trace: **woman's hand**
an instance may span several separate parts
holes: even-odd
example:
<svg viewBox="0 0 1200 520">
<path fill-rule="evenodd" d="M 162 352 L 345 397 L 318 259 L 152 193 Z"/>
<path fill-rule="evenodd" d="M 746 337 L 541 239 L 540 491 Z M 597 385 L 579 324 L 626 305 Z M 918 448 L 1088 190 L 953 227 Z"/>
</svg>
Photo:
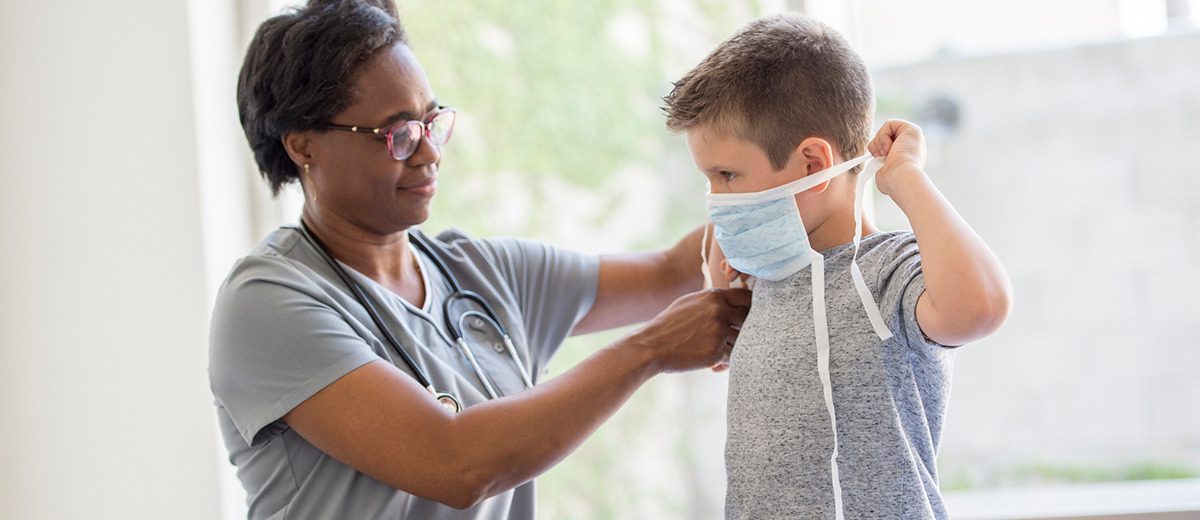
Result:
<svg viewBox="0 0 1200 520">
<path fill-rule="evenodd" d="M 704 368 L 720 369 L 728 366 L 729 355 L 750 307 L 750 292 L 743 289 L 710 289 L 685 295 L 676 300 L 665 310 L 643 327 L 628 336 L 634 345 L 640 345 L 653 355 L 658 372 L 680 372 Z"/>
</svg>

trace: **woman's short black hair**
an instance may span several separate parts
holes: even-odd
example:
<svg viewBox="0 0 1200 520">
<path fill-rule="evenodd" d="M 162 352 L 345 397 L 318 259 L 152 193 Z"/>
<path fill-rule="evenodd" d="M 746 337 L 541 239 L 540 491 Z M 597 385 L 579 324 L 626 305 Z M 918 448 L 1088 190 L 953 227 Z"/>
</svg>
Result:
<svg viewBox="0 0 1200 520">
<path fill-rule="evenodd" d="M 270 185 L 273 195 L 277 195 L 283 187 L 299 179 L 298 169 L 289 157 L 282 143 L 282 136 L 288 132 L 309 130 L 328 121 L 354 102 L 353 77 L 356 68 L 378 50 L 408 41 L 392 0 L 310 0 L 306 5 L 271 18 L 261 24 L 248 48 L 238 81 L 237 98 L 240 121 L 261 172 Z"/>
</svg>

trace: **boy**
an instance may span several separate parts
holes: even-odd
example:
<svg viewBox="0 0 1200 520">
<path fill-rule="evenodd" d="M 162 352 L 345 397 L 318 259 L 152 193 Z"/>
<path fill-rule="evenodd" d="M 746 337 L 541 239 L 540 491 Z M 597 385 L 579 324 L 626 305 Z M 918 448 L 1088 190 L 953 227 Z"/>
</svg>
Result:
<svg viewBox="0 0 1200 520">
<path fill-rule="evenodd" d="M 665 99 L 669 130 L 685 133 L 695 164 L 709 179 L 708 211 L 726 268 L 716 282 L 754 276 L 753 304 L 732 356 L 728 408 L 726 517 L 739 519 L 786 518 L 949 518 L 937 485 L 936 458 L 950 386 L 952 347 L 990 335 L 1006 320 L 1011 304 L 1011 288 L 999 261 L 942 196 L 923 171 L 924 143 L 919 127 L 903 121 L 888 121 L 868 144 L 874 109 L 873 92 L 865 65 L 841 37 L 826 26 L 792 13 L 758 19 L 724 42 L 679 82 Z M 879 191 L 893 198 L 910 220 L 914 231 L 881 233 L 868 221 L 860 222 L 862 190 L 875 171 Z"/>
</svg>

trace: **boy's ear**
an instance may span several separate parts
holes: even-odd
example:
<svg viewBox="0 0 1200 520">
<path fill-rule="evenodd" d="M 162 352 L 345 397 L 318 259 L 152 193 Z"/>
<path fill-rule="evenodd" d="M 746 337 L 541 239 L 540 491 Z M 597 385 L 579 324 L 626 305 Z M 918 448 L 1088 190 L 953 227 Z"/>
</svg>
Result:
<svg viewBox="0 0 1200 520">
<path fill-rule="evenodd" d="M 798 161 L 797 167 L 803 168 L 804 176 L 811 175 L 826 169 L 834 165 L 832 145 L 824 139 L 817 137 L 810 137 L 799 143 L 790 161 Z M 829 180 L 814 187 L 810 191 L 820 193 L 828 188 Z"/>
</svg>

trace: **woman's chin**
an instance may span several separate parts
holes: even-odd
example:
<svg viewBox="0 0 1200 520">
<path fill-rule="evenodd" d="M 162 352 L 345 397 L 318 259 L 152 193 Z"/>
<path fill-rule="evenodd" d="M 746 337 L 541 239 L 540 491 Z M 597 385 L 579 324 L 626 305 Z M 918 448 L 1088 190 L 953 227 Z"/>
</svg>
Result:
<svg viewBox="0 0 1200 520">
<path fill-rule="evenodd" d="M 428 198 L 425 203 L 408 208 L 401 220 L 405 223 L 405 228 L 422 224 L 428 220 L 432 212 Z"/>
</svg>

